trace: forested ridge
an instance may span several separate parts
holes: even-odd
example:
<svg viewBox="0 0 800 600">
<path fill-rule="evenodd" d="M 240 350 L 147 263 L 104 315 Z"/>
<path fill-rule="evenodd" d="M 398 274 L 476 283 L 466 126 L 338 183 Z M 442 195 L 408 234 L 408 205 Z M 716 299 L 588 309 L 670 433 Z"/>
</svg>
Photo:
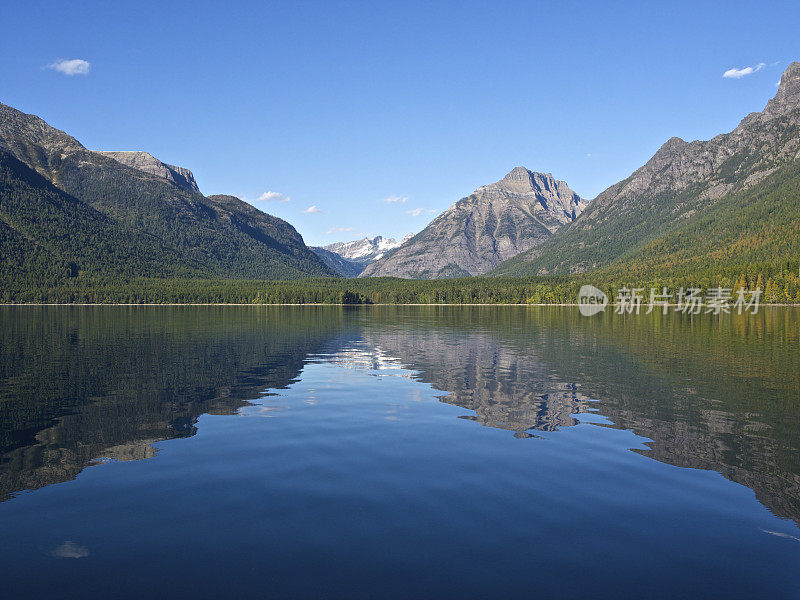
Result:
<svg viewBox="0 0 800 600">
<path fill-rule="evenodd" d="M 4 287 L 13 284 L 56 286 L 101 275 L 105 277 L 172 277 L 197 276 L 234 278 L 283 279 L 336 276 L 304 243 L 301 235 L 287 222 L 262 212 L 233 196 L 222 195 L 206 197 L 199 192 L 119 162 L 98 152 L 89 151 L 72 137 L 37 118 L 0 103 L 0 246 L 4 251 L 0 263 Z"/>
</svg>

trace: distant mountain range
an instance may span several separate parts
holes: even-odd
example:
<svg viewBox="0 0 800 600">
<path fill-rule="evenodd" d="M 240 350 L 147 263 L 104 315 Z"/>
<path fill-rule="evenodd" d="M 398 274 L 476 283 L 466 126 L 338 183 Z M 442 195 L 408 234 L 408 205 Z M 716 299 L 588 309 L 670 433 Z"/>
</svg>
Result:
<svg viewBox="0 0 800 600">
<path fill-rule="evenodd" d="M 368 262 L 378 260 L 386 253 L 391 250 L 398 247 L 412 237 L 412 234 L 408 234 L 399 243 L 393 238 L 385 238 L 379 235 L 372 238 L 366 237 L 355 241 L 334 243 L 324 247 L 325 249 L 336 253 L 345 258 L 356 261 Z"/>
<path fill-rule="evenodd" d="M 264 213 L 233 196 L 202 196 L 191 170 L 162 162 L 146 152 L 91 152 L 71 136 L 9 106 L 0 104 L 0 279 L 8 290 L 60 285 L 79 279 L 114 281 L 139 277 L 174 278 L 289 279 L 316 277 L 394 277 L 428 279 L 483 275 L 534 276 L 598 272 L 598 277 L 643 281 L 675 276 L 717 274 L 722 265 L 744 274 L 771 270 L 797 272 L 800 261 L 800 63 L 794 61 L 783 74 L 776 94 L 761 112 L 751 113 L 731 132 L 706 141 L 668 140 L 647 163 L 626 179 L 608 188 L 590 203 L 553 176 L 516 167 L 497 183 L 483 186 L 451 206 L 417 234 L 398 241 L 379 236 L 308 249 L 299 233 L 287 222 Z M 785 297 L 800 297 L 786 279 Z"/>
<path fill-rule="evenodd" d="M 479 188 L 469 196 L 460 200 L 435 219 L 424 229 L 396 250 L 388 253 L 363 270 L 362 276 L 388 276 L 426 279 L 480 275 L 486 273 L 507 259 L 541 244 L 562 227 L 576 219 L 588 204 L 564 182 L 555 179 L 552 175 L 532 172 L 523 167 L 516 167 L 500 181 Z"/>
<path fill-rule="evenodd" d="M 0 271 L 5 286 L 55 285 L 80 277 L 106 278 L 127 277 L 207 277 L 280 279 L 333 276 L 337 275 L 307 248 L 298 232 L 289 224 L 231 196 L 202 196 L 190 170 L 165 164 L 144 152 L 92 152 L 63 131 L 53 128 L 39 118 L 0 103 L 0 248 L 3 258 Z"/>
<path fill-rule="evenodd" d="M 399 242 L 392 238 L 385 238 L 381 236 L 367 237 L 354 241 L 333 243 L 324 247 L 315 247 L 311 248 L 327 265 L 345 277 L 357 277 L 367 266 L 380 259 L 388 252 L 399 247 L 413 237 L 413 234 L 408 234 Z"/>
<path fill-rule="evenodd" d="M 336 253 L 328 250 L 322 247 L 309 247 L 327 266 L 343 277 L 348 278 L 356 278 L 362 271 L 365 266 L 343 257 Z"/>
</svg>

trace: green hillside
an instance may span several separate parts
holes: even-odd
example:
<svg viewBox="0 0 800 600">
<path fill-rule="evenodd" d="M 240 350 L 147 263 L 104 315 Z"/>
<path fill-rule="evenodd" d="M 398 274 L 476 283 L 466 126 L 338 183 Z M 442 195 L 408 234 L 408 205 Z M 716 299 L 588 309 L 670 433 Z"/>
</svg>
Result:
<svg viewBox="0 0 800 600">
<path fill-rule="evenodd" d="M 635 223 L 630 214 L 602 229 L 596 236 L 609 233 L 602 248 L 603 256 L 616 257 L 593 271 L 601 279 L 649 281 L 661 278 L 684 278 L 693 276 L 704 279 L 724 274 L 792 270 L 800 258 L 800 163 L 792 163 L 781 168 L 751 188 L 731 194 L 713 204 L 694 210 L 690 216 L 676 222 L 654 225 L 660 215 L 655 211 L 648 211 L 646 222 Z M 540 261 L 532 261 L 526 256 L 518 256 L 502 264 L 493 274 L 512 276 L 528 276 L 548 260 L 543 256 Z M 560 261 L 580 260 L 582 246 L 570 247 L 566 236 L 559 241 L 564 245 L 557 256 Z M 637 235 L 638 230 L 649 230 L 649 235 Z M 672 206 L 681 199 L 666 204 Z M 661 207 L 666 214 L 670 211 Z"/>
<path fill-rule="evenodd" d="M 752 188 L 736 193 L 694 214 L 682 223 L 676 223 L 650 241 L 640 244 L 603 270 L 607 273 L 634 278 L 650 278 L 657 276 L 707 275 L 723 272 L 749 272 L 768 269 L 791 270 L 800 258 L 800 164 L 794 163 L 780 169 Z"/>
<path fill-rule="evenodd" d="M 128 166 L 85 148 L 71 136 L 51 127 L 39 118 L 0 104 L 0 149 L 39 174 L 38 178 L 24 177 L 25 183 L 12 183 L 21 172 L 17 164 L 8 175 L 3 202 L 12 202 L 18 211 L 25 211 L 35 195 L 47 196 L 59 193 L 72 198 L 72 204 L 89 215 L 73 236 L 40 239 L 46 232 L 69 231 L 73 223 L 61 212 L 45 211 L 39 220 L 40 228 L 27 230 L 24 243 L 8 230 L 22 231 L 16 226 L 4 227 L 2 244 L 19 253 L 21 245 L 33 244 L 57 256 L 83 256 L 79 271 L 110 276 L 128 275 L 169 277 L 198 274 L 237 279 L 290 279 L 306 277 L 329 277 L 337 275 L 304 245 L 302 238 L 289 223 L 261 212 L 233 196 L 205 197 L 197 192 Z M 49 278 L 64 269 L 43 267 L 35 254 L 26 253 L 27 272 Z M 127 251 L 118 250 L 112 262 L 106 262 L 108 253 L 94 251 L 99 244 L 119 249 L 132 237 L 141 240 Z M 17 198 L 21 186 L 27 189 L 27 200 Z M 174 258 L 165 258 L 165 252 Z"/>
<path fill-rule="evenodd" d="M 164 276 L 181 277 L 207 275 L 209 271 L 197 262 L 188 260 L 153 236 L 121 226 L 108 217 L 55 187 L 43 177 L 6 152 L 0 151 L 0 259 L 0 275 L 5 285 L 48 285 L 72 279 Z"/>
<path fill-rule="evenodd" d="M 489 274 L 498 276 L 593 275 L 598 279 L 638 281 L 692 277 L 708 280 L 714 276 L 755 273 L 784 275 L 798 272 L 795 266 L 800 260 L 800 107 L 800 63 L 794 63 L 784 72 L 778 91 L 761 112 L 748 114 L 735 130 L 706 141 L 687 142 L 673 137 L 644 165 L 630 176 L 601 193 L 580 217 L 539 246 L 505 261 Z"/>
</svg>

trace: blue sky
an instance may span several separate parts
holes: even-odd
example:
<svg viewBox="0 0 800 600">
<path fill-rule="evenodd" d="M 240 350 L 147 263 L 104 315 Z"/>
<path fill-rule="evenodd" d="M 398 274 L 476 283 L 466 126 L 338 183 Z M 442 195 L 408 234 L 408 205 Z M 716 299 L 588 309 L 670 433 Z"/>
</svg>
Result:
<svg viewBox="0 0 800 600">
<path fill-rule="evenodd" d="M 763 109 L 786 65 L 800 58 L 800 2 L 549 2 L 336 2 L 320 2 L 80 2 L 5 2 L 0 10 L 0 100 L 68 131 L 93 150 L 147 150 L 162 160 L 192 169 L 204 194 L 232 193 L 294 224 L 310 245 L 376 234 L 395 236 L 418 231 L 436 214 L 481 185 L 496 181 L 517 164 L 553 174 L 589 199 L 645 162 L 669 136 L 703 140 L 732 129 L 746 113 Z M 754 72 L 738 77 L 722 77 L 727 70 L 751 67 Z M 82 60 L 90 64 L 66 63 L 56 70 L 57 60 Z"/>
</svg>

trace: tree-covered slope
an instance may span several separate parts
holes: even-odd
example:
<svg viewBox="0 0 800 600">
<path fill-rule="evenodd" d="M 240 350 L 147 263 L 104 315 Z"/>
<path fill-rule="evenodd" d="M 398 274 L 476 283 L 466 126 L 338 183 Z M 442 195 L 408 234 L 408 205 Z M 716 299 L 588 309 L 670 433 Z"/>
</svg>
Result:
<svg viewBox="0 0 800 600">
<path fill-rule="evenodd" d="M 143 170 L 125 165 L 112 158 L 86 149 L 74 138 L 48 125 L 39 118 L 0 104 L 0 147 L 36 171 L 53 185 L 111 220 L 124 231 L 151 235 L 162 246 L 174 249 L 189 267 L 197 265 L 210 275 L 233 278 L 285 279 L 315 276 L 335 276 L 333 272 L 305 246 L 301 237 L 287 222 L 265 214 L 233 197 L 206 198 L 198 192 Z M 173 272 L 167 267 L 161 274 L 169 277 Z"/>
<path fill-rule="evenodd" d="M 0 150 L 0 275 L 6 285 L 46 285 L 81 277 L 139 277 L 168 276 L 179 277 L 207 275 L 209 271 L 198 263 L 186 260 L 183 256 L 154 237 L 135 229 L 131 230 L 122 227 L 106 216 L 57 188 L 39 174 L 5 151 Z"/>
<path fill-rule="evenodd" d="M 654 277 L 677 277 L 695 274 L 767 272 L 772 269 L 794 270 L 800 256 L 800 162 L 795 162 L 779 169 L 751 188 L 733 193 L 716 203 L 695 213 L 684 221 L 675 224 L 650 241 L 625 254 L 601 271 L 617 279 L 624 277 L 633 280 L 648 280 Z"/>
<path fill-rule="evenodd" d="M 725 244 L 730 237 L 747 235 L 741 215 L 775 221 L 774 226 L 785 226 L 778 214 L 759 213 L 758 204 L 748 204 L 744 198 L 762 198 L 764 194 L 783 203 L 796 202 L 797 197 L 788 192 L 770 196 L 775 185 L 789 185 L 783 178 L 792 178 L 790 167 L 800 159 L 800 63 L 795 62 L 785 71 L 776 95 L 761 113 L 748 114 L 735 130 L 706 141 L 687 142 L 673 137 L 643 166 L 626 179 L 601 193 L 580 217 L 539 246 L 505 262 L 492 271 L 492 275 L 537 275 L 587 272 L 618 264 L 633 256 L 646 256 L 651 261 L 661 261 L 657 252 L 665 251 L 674 243 L 663 240 L 670 232 L 699 226 L 701 216 L 713 214 L 715 220 L 727 225 L 710 223 L 704 230 L 704 238 L 695 237 L 693 245 L 684 238 L 683 256 L 696 255 L 695 265 L 702 266 L 700 256 L 707 255 L 710 247 Z M 759 241 L 761 255 L 776 261 L 792 258 L 791 251 L 777 238 Z M 786 211 L 792 212 L 792 206 L 783 206 Z"/>
<path fill-rule="evenodd" d="M 337 276 L 336 272 L 323 263 L 311 249 L 306 246 L 301 236 L 291 224 L 279 218 L 266 214 L 236 197 L 227 195 L 216 195 L 205 198 L 214 211 L 214 221 L 230 235 L 231 241 L 236 240 L 238 255 L 252 258 L 255 270 L 252 266 L 242 270 L 240 276 L 245 278 L 264 277 L 260 272 L 268 270 L 272 273 L 271 278 L 292 279 L 300 277 L 314 277 Z M 237 261 L 237 255 L 231 255 L 230 262 Z"/>
</svg>

